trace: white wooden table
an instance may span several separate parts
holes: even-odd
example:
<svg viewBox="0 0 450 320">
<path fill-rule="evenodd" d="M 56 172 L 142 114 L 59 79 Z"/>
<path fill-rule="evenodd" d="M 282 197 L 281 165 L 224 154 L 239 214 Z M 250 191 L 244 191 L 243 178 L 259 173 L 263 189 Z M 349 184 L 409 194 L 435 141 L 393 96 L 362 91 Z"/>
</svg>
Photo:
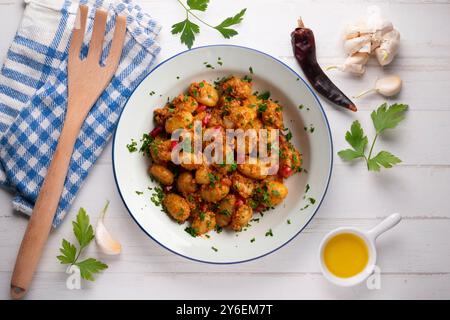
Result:
<svg viewBox="0 0 450 320">
<path fill-rule="evenodd" d="M 385 147 L 404 160 L 397 168 L 369 174 L 362 163 L 348 165 L 336 157 L 329 192 L 318 214 L 303 232 L 292 242 L 275 253 L 256 261 L 237 265 L 221 266 L 196 263 L 172 254 L 148 238 L 131 219 L 120 199 L 113 180 L 110 144 L 93 169 L 73 206 L 72 214 L 58 230 L 52 233 L 28 297 L 32 299 L 79 299 L 112 298 L 163 299 L 240 298 L 335 299 L 450 298 L 450 83 L 450 1 L 396 0 L 389 1 L 337 0 L 246 0 L 234 1 L 216 0 L 211 3 L 205 18 L 215 22 L 247 6 L 248 10 L 237 37 L 225 41 L 214 31 L 203 28 L 195 44 L 230 43 L 253 47 L 275 56 L 300 72 L 292 56 L 289 36 L 299 14 L 315 32 L 320 63 L 324 66 L 340 62 L 345 58 L 339 46 L 339 31 L 345 23 L 365 12 L 365 7 L 376 2 L 401 32 L 402 38 L 400 55 L 385 72 L 400 74 L 404 81 L 404 88 L 397 100 L 411 105 L 406 120 L 393 132 L 379 141 L 377 147 Z M 323 235 L 334 227 L 343 226 L 370 227 L 395 210 L 405 218 L 394 230 L 378 240 L 379 265 L 382 272 L 380 290 L 368 290 L 365 285 L 348 289 L 335 287 L 322 277 L 317 261 L 318 245 Z M 79 206 L 85 207 L 94 219 L 107 199 L 111 201 L 108 223 L 125 248 L 119 257 L 102 257 L 111 267 L 93 283 L 83 283 L 83 289 L 70 291 L 65 286 L 66 273 L 55 257 L 62 237 L 72 239 L 71 220 Z M 27 223 L 26 219 L 12 211 L 10 193 L 0 190 L 0 299 L 8 298 L 10 276 L 19 244 Z M 183 18 L 184 13 L 175 0 L 140 0 L 141 5 L 164 25 L 159 40 L 163 48 L 159 57 L 161 61 L 185 49 L 178 39 L 170 34 L 170 26 Z M 336 150 L 345 148 L 344 134 L 353 119 L 359 119 L 365 128 L 371 128 L 370 112 L 384 101 L 380 96 L 374 95 L 361 100 L 357 115 L 337 110 L 323 101 L 330 121 Z M 8 46 L 20 21 L 22 4 L 0 5 L 0 59 L 4 58 Z M 366 75 L 359 79 L 336 72 L 330 75 L 351 96 L 370 86 L 382 71 L 373 60 Z M 99 255 L 94 244 L 89 250 Z"/>
</svg>

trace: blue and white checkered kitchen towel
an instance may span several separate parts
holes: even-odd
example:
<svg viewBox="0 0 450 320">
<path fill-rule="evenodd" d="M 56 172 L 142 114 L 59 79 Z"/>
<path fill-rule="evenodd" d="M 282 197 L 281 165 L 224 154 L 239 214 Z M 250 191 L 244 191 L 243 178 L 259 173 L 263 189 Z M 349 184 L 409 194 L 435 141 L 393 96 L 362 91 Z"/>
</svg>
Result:
<svg viewBox="0 0 450 320">
<path fill-rule="evenodd" d="M 13 205 L 16 210 L 30 214 L 54 151 L 63 122 L 67 103 L 67 66 L 68 46 L 78 7 L 78 1 L 56 0 L 26 0 L 27 4 L 21 25 L 9 50 L 0 74 L 0 185 L 10 189 L 17 194 L 13 199 Z M 150 69 L 160 48 L 155 39 L 161 27 L 138 6 L 127 0 L 114 1 L 100 0 L 80 1 L 90 7 L 86 43 L 88 43 L 92 29 L 95 8 L 102 8 L 108 10 L 110 19 L 107 24 L 106 51 L 114 29 L 114 15 L 121 14 L 127 16 L 127 32 L 121 60 L 117 71 L 112 80 L 90 112 L 76 142 L 60 203 L 53 222 L 54 227 L 58 226 L 66 214 L 83 181 L 114 131 L 121 111 L 130 95 Z M 86 44 L 81 52 L 85 55 L 87 51 Z"/>
</svg>

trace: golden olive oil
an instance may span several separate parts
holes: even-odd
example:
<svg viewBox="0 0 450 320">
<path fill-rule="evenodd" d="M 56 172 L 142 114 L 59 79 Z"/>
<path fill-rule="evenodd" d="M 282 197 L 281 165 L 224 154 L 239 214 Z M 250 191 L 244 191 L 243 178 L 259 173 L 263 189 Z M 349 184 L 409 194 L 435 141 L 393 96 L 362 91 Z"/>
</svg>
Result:
<svg viewBox="0 0 450 320">
<path fill-rule="evenodd" d="M 356 275 L 363 271 L 368 262 L 369 256 L 368 248 L 366 242 L 360 237 L 352 233 L 340 233 L 329 239 L 324 248 L 324 261 L 327 268 L 335 277 L 348 278 Z"/>
</svg>

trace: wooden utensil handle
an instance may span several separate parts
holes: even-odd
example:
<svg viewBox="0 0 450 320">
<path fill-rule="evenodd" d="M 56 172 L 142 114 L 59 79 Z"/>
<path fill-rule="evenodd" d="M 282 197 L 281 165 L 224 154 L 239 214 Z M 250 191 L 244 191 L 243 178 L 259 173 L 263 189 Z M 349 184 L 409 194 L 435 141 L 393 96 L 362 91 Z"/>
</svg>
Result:
<svg viewBox="0 0 450 320">
<path fill-rule="evenodd" d="M 18 299 L 23 297 L 26 293 L 38 263 L 51 229 L 52 221 L 57 209 L 63 188 L 75 142 L 80 130 L 80 125 L 67 119 L 62 130 L 55 152 L 37 199 L 20 247 L 11 281 L 11 289 L 10 294 L 13 299 Z"/>
</svg>

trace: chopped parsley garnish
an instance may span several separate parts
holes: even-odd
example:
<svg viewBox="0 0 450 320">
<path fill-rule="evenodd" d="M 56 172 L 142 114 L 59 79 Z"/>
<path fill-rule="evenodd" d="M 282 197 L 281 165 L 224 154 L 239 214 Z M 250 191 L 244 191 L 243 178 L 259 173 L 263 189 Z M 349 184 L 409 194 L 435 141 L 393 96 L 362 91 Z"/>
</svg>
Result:
<svg viewBox="0 0 450 320">
<path fill-rule="evenodd" d="M 265 235 L 266 237 L 269 236 L 273 237 L 273 234 L 272 229 L 269 229 L 266 233 Z"/>
<path fill-rule="evenodd" d="M 254 69 L 250 66 L 249 69 L 249 71 L 252 75 L 254 73 L 253 70 Z"/>
<path fill-rule="evenodd" d="M 303 106 L 305 105 L 301 104 L 297 107 L 301 110 L 305 107 Z"/>
<path fill-rule="evenodd" d="M 152 91 L 148 94 L 151 96 L 153 96 L 155 93 L 155 91 Z"/>
<path fill-rule="evenodd" d="M 215 247 L 213 246 L 210 248 L 216 252 L 219 250 Z"/>
<path fill-rule="evenodd" d="M 253 238 L 249 241 L 252 243 L 255 242 L 255 238 Z"/>
<path fill-rule="evenodd" d="M 305 205 L 305 206 L 300 209 L 302 211 L 306 209 L 311 205 L 314 205 L 316 203 L 316 199 L 312 198 L 313 197 L 308 197 L 307 200 L 309 203 Z"/>
<path fill-rule="evenodd" d="M 197 235 L 197 230 L 194 228 L 190 227 L 186 227 L 185 229 L 185 233 L 186 232 L 192 236 L 192 237 L 196 237 Z"/>
<path fill-rule="evenodd" d="M 288 218 L 287 223 L 287 224 L 291 224 L 291 222 Z"/>
<path fill-rule="evenodd" d="M 137 150 L 137 142 L 133 139 L 131 139 L 131 143 L 126 145 L 127 148 L 130 153 L 136 152 Z"/>
<path fill-rule="evenodd" d="M 141 152 L 145 154 L 146 155 L 150 155 L 150 147 L 152 143 L 154 140 L 155 139 L 148 134 L 144 133 L 140 141 L 142 142 L 142 144 L 139 150 Z"/>
<path fill-rule="evenodd" d="M 285 136 L 286 140 L 289 141 L 292 139 L 292 133 L 289 128 L 288 131 Z"/>
<path fill-rule="evenodd" d="M 305 126 L 304 129 L 304 130 L 308 132 L 308 130 L 311 134 L 312 133 L 315 131 L 314 125 L 313 127 L 312 123 L 309 127 L 309 128 Z"/>
<path fill-rule="evenodd" d="M 153 193 L 150 199 L 156 206 L 160 206 L 162 204 L 164 197 L 164 193 L 161 187 L 156 187 L 153 189 Z"/>
<path fill-rule="evenodd" d="M 210 187 L 215 187 L 216 182 L 218 182 L 219 178 L 213 174 L 212 173 L 208 173 L 208 177 L 210 182 Z"/>
<path fill-rule="evenodd" d="M 138 195 L 142 195 L 144 193 L 141 191 L 136 191 L 134 192 Z"/>
<path fill-rule="evenodd" d="M 262 93 L 257 96 L 259 99 L 264 100 L 268 100 L 270 98 L 271 94 L 269 91 L 266 91 Z"/>
<path fill-rule="evenodd" d="M 307 193 L 310 189 L 310 185 L 308 184 L 307 184 L 305 189 L 305 193 Z"/>
<path fill-rule="evenodd" d="M 262 103 L 260 104 L 259 104 L 258 108 L 258 112 L 262 113 L 266 111 L 267 109 L 267 104 L 263 103 Z"/>
</svg>

